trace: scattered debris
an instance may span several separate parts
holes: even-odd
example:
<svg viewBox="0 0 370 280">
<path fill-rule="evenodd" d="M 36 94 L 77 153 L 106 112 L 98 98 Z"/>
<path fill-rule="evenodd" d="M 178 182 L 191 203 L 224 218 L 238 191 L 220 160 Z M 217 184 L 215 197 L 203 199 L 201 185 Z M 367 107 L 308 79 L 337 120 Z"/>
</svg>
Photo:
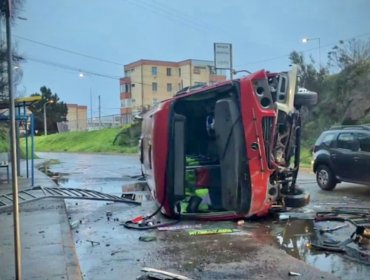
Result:
<svg viewBox="0 0 370 280">
<path fill-rule="evenodd" d="M 279 213 L 279 219 L 280 221 L 293 219 L 308 220 L 313 220 L 315 216 L 315 213 L 311 213 L 293 212 L 281 212 L 283 213 Z"/>
<path fill-rule="evenodd" d="M 155 241 L 157 240 L 156 236 L 140 236 L 139 239 L 139 241 L 148 242 Z"/>
<path fill-rule="evenodd" d="M 349 227 L 349 224 L 342 224 L 344 225 L 335 226 L 337 227 L 323 229 L 321 228 L 313 228 L 318 230 L 319 230 L 319 231 L 321 234 L 327 232 L 331 232 L 347 227 Z"/>
<path fill-rule="evenodd" d="M 193 225 L 186 225 L 170 226 L 164 226 L 158 227 L 158 230 L 161 231 L 173 231 L 187 229 L 193 229 L 202 228 L 202 224 L 197 224 Z"/>
<path fill-rule="evenodd" d="M 225 229 L 220 228 L 222 229 L 209 229 L 195 230 L 189 231 L 189 235 L 191 236 L 198 235 L 203 235 L 220 234 L 225 234 L 230 233 L 239 232 L 239 230 L 233 229 L 223 228 Z"/>
<path fill-rule="evenodd" d="M 72 222 L 70 222 L 70 225 L 71 229 L 74 229 L 78 227 L 78 225 L 82 223 L 80 220 L 76 220 Z"/>
<path fill-rule="evenodd" d="M 135 192 L 130 192 L 124 193 L 121 195 L 121 199 L 122 198 L 130 200 L 139 202 L 148 201 L 152 200 L 152 197 L 150 192 L 148 191 L 137 191 Z"/>
<path fill-rule="evenodd" d="M 150 276 L 155 279 L 166 279 L 183 280 L 191 280 L 191 279 L 185 276 L 184 276 L 170 272 L 169 272 L 162 270 L 152 268 L 144 267 L 141 270 L 148 273 L 153 273 L 153 277 L 152 274 Z M 166 276 L 167 278 L 155 278 L 157 273 L 158 276 L 163 275 L 161 276 Z M 168 278 L 169 276 L 171 278 Z"/>
<path fill-rule="evenodd" d="M 143 216 L 139 216 L 131 220 L 119 223 L 122 225 L 126 228 L 130 229 L 143 230 L 155 229 L 155 228 L 167 226 L 171 226 L 179 222 L 179 220 L 177 220 L 169 222 L 165 222 L 163 223 L 155 217 L 155 216 L 160 209 L 159 207 L 153 214 L 148 215 L 144 217 Z"/>
<path fill-rule="evenodd" d="M 135 224 L 136 224 L 142 221 L 143 221 L 144 217 L 142 216 L 137 216 L 139 217 L 136 217 L 130 221 Z"/>
<path fill-rule="evenodd" d="M 237 226 L 241 226 L 245 224 L 245 221 L 244 220 L 240 220 L 238 221 L 237 222 Z"/>
<path fill-rule="evenodd" d="M 146 182 L 137 182 L 135 183 L 122 186 L 122 193 L 121 197 L 127 199 L 134 201 L 138 201 L 139 202 L 152 200 L 152 197 L 150 191 L 148 191 L 148 186 Z"/>
<path fill-rule="evenodd" d="M 301 276 L 301 274 L 297 272 L 290 271 L 288 274 L 290 276 Z"/>
<path fill-rule="evenodd" d="M 91 243 L 91 246 L 100 245 L 100 242 L 90 240 L 86 240 L 86 241 Z"/>
<path fill-rule="evenodd" d="M 28 189 L 20 190 L 18 194 L 19 200 L 19 204 L 25 203 L 37 200 L 50 198 L 71 199 L 93 200 L 100 201 L 107 201 L 125 203 L 137 205 L 141 205 L 141 202 L 134 201 L 116 196 L 92 190 L 86 189 L 73 188 L 51 187 L 53 188 L 47 187 L 36 186 Z M 0 194 L 0 211 L 8 209 L 12 207 L 13 203 L 13 199 L 11 199 L 14 193 L 9 193 L 7 194 Z"/>
<path fill-rule="evenodd" d="M 315 219 L 315 226 L 314 228 L 317 232 L 317 240 L 311 243 L 312 248 L 334 252 L 345 253 L 345 256 L 349 258 L 363 263 L 370 264 L 370 254 L 369 247 L 362 241 L 366 239 L 370 241 L 370 208 L 364 208 L 342 207 L 332 208 L 332 211 L 320 212 L 317 213 Z M 348 236 L 344 239 L 340 239 L 340 235 L 333 233 L 340 229 L 346 228 L 351 227 L 346 233 Z M 317 226 L 322 222 L 331 223 L 343 223 L 331 228 L 321 228 Z"/>
<path fill-rule="evenodd" d="M 127 252 L 127 250 L 115 250 L 117 251 L 112 251 L 111 254 L 111 256 L 114 256 L 115 254 Z"/>
<path fill-rule="evenodd" d="M 279 216 L 279 220 L 283 221 L 284 220 L 289 220 L 290 217 L 289 214 L 283 213 L 282 212 Z"/>
<path fill-rule="evenodd" d="M 106 216 L 108 221 L 110 221 L 110 219 L 113 215 L 112 212 L 108 212 L 110 211 L 106 212 Z"/>
</svg>

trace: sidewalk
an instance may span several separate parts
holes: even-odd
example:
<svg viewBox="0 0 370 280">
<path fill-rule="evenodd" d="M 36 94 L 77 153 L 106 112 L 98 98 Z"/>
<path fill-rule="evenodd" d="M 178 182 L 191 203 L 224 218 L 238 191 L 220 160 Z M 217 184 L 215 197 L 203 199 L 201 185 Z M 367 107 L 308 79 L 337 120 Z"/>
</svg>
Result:
<svg viewBox="0 0 370 280">
<path fill-rule="evenodd" d="M 57 199 L 44 199 L 20 205 L 20 224 L 22 255 L 22 273 L 23 279 L 35 279 L 39 280 L 52 279 L 64 279 L 75 280 L 82 279 L 79 263 L 76 253 L 72 235 L 69 224 L 64 201 Z M 5 280 L 15 279 L 13 214 L 12 210 L 0 212 L 0 279 Z M 35 169 L 35 186 L 56 187 L 55 183 L 43 173 Z M 21 170 L 20 174 L 24 176 L 19 178 L 19 190 L 31 188 L 31 179 L 26 178 L 25 164 L 21 164 Z M 0 194 L 9 193 L 12 191 L 12 185 L 3 180 L 7 176 L 1 172 L 0 190 Z"/>
</svg>

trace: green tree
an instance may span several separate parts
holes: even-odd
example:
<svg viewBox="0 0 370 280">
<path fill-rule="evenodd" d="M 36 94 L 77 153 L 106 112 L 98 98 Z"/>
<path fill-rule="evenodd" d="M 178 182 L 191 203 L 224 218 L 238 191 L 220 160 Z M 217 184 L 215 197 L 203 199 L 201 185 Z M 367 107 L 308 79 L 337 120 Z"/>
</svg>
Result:
<svg viewBox="0 0 370 280">
<path fill-rule="evenodd" d="M 323 67 L 319 69 L 319 71 L 315 68 L 313 59 L 311 57 L 311 62 L 307 63 L 303 54 L 296 51 L 292 51 L 289 57 L 292 64 L 298 64 L 299 68 L 300 81 L 299 86 L 303 87 L 316 92 L 320 92 L 324 78 L 328 74 L 328 70 Z"/>
<path fill-rule="evenodd" d="M 328 69 L 320 69 L 319 73 L 313 68 L 304 62 L 303 56 L 295 53 L 292 57 L 294 62 L 300 65 L 303 70 L 302 79 L 307 85 L 308 89 L 317 91 L 319 94 L 319 102 L 311 111 L 308 119 L 304 122 L 303 135 L 302 139 L 309 145 L 312 145 L 317 136 L 323 131 L 336 124 L 341 124 L 348 125 L 353 124 L 370 123 L 370 41 L 351 40 L 347 41 L 340 41 L 338 45 L 334 47 L 328 55 L 330 69 L 336 71 L 330 75 Z"/>
<path fill-rule="evenodd" d="M 343 70 L 352 66 L 363 64 L 369 62 L 370 58 L 370 39 L 366 40 L 366 41 L 358 39 L 352 39 L 345 41 L 341 40 L 338 45 L 334 46 L 328 54 L 329 64 L 332 67 L 336 67 L 340 69 L 338 70 Z"/>
<path fill-rule="evenodd" d="M 22 6 L 23 2 L 23 0 L 12 0 L 10 1 L 12 9 L 12 15 L 10 16 L 14 17 L 15 16 L 15 12 Z M 1 16 L 5 15 L 6 14 L 7 6 L 7 1 L 9 0 L 0 0 L 0 12 Z"/>
<path fill-rule="evenodd" d="M 33 105 L 30 109 L 33 112 L 35 121 L 35 130 L 38 130 L 39 133 L 44 131 L 44 113 L 43 109 L 46 108 L 47 127 L 48 133 L 58 133 L 57 124 L 59 122 L 66 121 L 66 116 L 68 111 L 67 106 L 64 102 L 60 101 L 60 99 L 56 93 L 53 94 L 51 90 L 45 86 L 40 88 L 40 93 L 35 93 L 31 96 L 41 96 L 41 100 Z"/>
<path fill-rule="evenodd" d="M 315 67 L 313 59 L 311 58 L 309 64 L 305 59 L 304 54 L 293 51 L 290 56 L 291 63 L 299 66 L 299 74 L 300 78 L 298 86 L 306 88 L 311 91 L 317 92 L 319 96 L 319 102 L 323 99 L 324 93 L 324 83 L 328 73 L 327 68 L 321 67 L 318 71 Z M 302 117 L 303 130 L 302 134 L 303 144 L 309 147 L 319 131 L 319 127 L 316 123 L 317 119 L 317 106 L 312 108 L 303 107 L 300 109 Z"/>
</svg>

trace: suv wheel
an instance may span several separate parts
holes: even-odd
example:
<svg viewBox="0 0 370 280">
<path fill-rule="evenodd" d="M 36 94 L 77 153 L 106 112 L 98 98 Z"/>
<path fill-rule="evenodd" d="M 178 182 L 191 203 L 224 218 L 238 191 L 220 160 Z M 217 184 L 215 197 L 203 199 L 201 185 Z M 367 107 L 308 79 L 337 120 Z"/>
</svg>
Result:
<svg viewBox="0 0 370 280">
<path fill-rule="evenodd" d="M 287 207 L 297 208 L 305 206 L 309 203 L 310 199 L 310 197 L 309 193 L 306 192 L 300 188 L 296 187 L 295 188 L 295 192 L 293 193 L 287 193 L 282 190 L 281 193 L 281 197 L 284 204 Z"/>
<path fill-rule="evenodd" d="M 322 190 L 330 191 L 334 189 L 337 183 L 335 177 L 333 173 L 329 167 L 325 165 L 319 165 L 317 168 L 316 173 L 316 177 L 317 183 Z"/>
</svg>

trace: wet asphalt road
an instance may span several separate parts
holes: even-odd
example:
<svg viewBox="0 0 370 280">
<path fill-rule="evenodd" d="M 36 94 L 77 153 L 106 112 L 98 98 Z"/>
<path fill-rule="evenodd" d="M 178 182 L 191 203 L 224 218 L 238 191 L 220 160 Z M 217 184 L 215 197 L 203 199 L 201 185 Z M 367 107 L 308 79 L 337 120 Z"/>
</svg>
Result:
<svg viewBox="0 0 370 280">
<path fill-rule="evenodd" d="M 275 217 L 248 222 L 238 228 L 234 222 L 210 223 L 202 223 L 203 228 L 236 228 L 241 231 L 232 234 L 205 236 L 189 236 L 188 231 L 137 231 L 124 229 L 120 222 L 142 215 L 146 215 L 156 210 L 153 201 L 145 201 L 141 207 L 103 202 L 70 200 L 66 201 L 81 267 L 85 279 L 134 279 L 141 274 L 140 268 L 146 266 L 172 271 L 197 279 L 292 279 L 288 275 L 289 271 L 301 272 L 300 279 L 370 279 L 370 266 L 358 263 L 341 254 L 316 251 L 308 247 L 313 235 L 313 224 L 311 220 L 281 221 Z M 136 156 L 56 153 L 40 153 L 39 157 L 60 160 L 60 164 L 50 166 L 51 171 L 62 174 L 59 184 L 64 187 L 87 188 L 118 195 L 122 194 L 122 186 L 136 182 L 129 176 L 140 175 L 140 167 Z M 309 214 L 340 206 L 370 207 L 370 187 L 350 184 L 339 184 L 333 192 L 322 192 L 316 185 L 314 175 L 304 169 L 299 176 L 299 184 L 311 193 L 311 204 L 299 211 Z M 155 237 L 156 241 L 144 242 L 137 240 L 141 236 Z M 337 231 L 344 239 L 349 233 L 350 228 Z M 301 260 L 323 271 L 311 270 L 309 266 L 303 266 Z M 186 224 L 199 224 L 199 222 L 186 222 Z M 164 220 L 159 215 L 158 219 Z"/>
</svg>

